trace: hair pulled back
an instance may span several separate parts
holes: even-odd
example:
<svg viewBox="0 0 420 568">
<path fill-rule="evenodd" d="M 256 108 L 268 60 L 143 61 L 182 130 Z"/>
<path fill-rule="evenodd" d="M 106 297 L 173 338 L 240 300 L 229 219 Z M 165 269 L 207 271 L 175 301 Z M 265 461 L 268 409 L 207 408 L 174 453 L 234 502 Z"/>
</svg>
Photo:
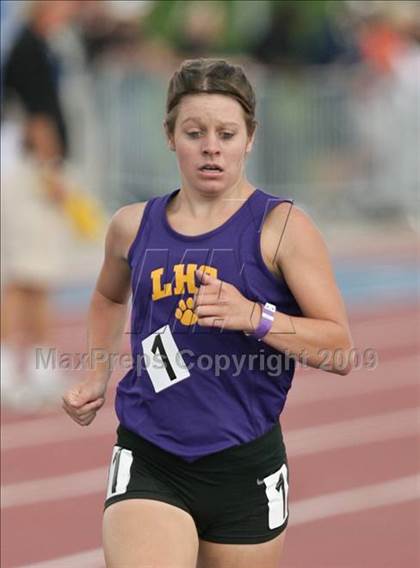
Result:
<svg viewBox="0 0 420 568">
<path fill-rule="evenodd" d="M 242 68 L 238 65 L 231 64 L 224 60 L 201 58 L 184 61 L 179 68 L 173 75 L 169 82 L 166 105 L 166 116 L 165 123 L 167 130 L 170 135 L 174 134 L 175 125 L 179 107 L 178 106 L 183 96 L 202 93 L 215 94 L 221 94 L 232 97 L 239 102 L 243 109 L 248 135 L 252 135 L 256 127 L 255 114 L 255 108 L 256 104 L 254 91 Z"/>
</svg>

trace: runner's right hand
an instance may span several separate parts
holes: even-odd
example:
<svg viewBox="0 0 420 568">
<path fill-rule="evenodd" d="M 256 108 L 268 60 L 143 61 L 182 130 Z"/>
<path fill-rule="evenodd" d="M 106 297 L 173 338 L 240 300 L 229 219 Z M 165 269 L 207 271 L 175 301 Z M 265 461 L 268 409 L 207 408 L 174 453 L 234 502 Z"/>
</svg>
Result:
<svg viewBox="0 0 420 568">
<path fill-rule="evenodd" d="M 68 415 L 78 424 L 82 426 L 88 426 L 94 419 L 97 412 L 105 403 L 106 383 L 92 379 L 87 379 L 76 385 L 67 391 L 63 397 L 63 408 Z"/>
</svg>

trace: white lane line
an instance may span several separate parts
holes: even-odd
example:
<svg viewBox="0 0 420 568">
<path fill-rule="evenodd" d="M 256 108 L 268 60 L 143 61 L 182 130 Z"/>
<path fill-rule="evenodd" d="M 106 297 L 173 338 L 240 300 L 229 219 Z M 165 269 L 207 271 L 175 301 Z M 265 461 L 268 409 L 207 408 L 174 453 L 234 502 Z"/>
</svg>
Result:
<svg viewBox="0 0 420 568">
<path fill-rule="evenodd" d="M 320 495 L 315 497 L 290 503 L 290 527 L 296 526 L 346 514 L 358 512 L 376 508 L 410 502 L 420 499 L 420 475 L 414 475 L 391 480 L 383 483 L 368 485 L 349 490 Z M 102 549 L 99 548 L 73 555 L 56 558 L 45 562 L 21 566 L 18 568 L 73 568 L 78 565 L 84 568 L 103 568 L 104 564 Z"/>
<path fill-rule="evenodd" d="M 420 475 L 413 475 L 381 483 L 368 485 L 348 490 L 318 496 L 291 503 L 291 526 L 303 524 L 339 515 L 357 512 L 378 507 L 394 505 L 406 502 L 420 500 Z"/>
<path fill-rule="evenodd" d="M 286 408 L 323 400 L 330 400 L 378 392 L 388 391 L 402 387 L 419 385 L 418 374 L 418 368 L 420 368 L 420 356 L 402 356 L 385 363 L 379 362 L 378 368 L 374 370 L 355 371 L 344 377 L 310 369 L 298 369 L 286 404 Z M 420 388 L 418 397 L 420 399 Z"/>
<path fill-rule="evenodd" d="M 100 410 L 92 426 L 88 427 L 82 427 L 73 422 L 68 416 L 63 413 L 49 417 L 30 420 L 5 425 L 2 429 L 1 440 L 2 450 L 13 449 L 57 442 L 64 443 L 72 440 L 85 439 L 88 437 L 94 437 L 115 432 L 117 425 L 117 420 L 113 407 L 107 407 Z"/>
<path fill-rule="evenodd" d="M 105 489 L 107 477 L 107 467 L 98 468 L 71 474 L 28 481 L 5 485 L 1 488 L 1 499 L 2 509 L 25 505 L 30 505 L 38 503 L 44 503 L 57 500 L 78 497 L 103 492 L 105 495 Z"/>
<path fill-rule="evenodd" d="M 362 445 L 386 440 L 397 439 L 413 435 L 420 434 L 420 409 L 413 408 L 394 412 L 326 424 L 294 430 L 284 433 L 286 447 L 289 455 L 294 457 L 342 448 Z"/>
<path fill-rule="evenodd" d="M 396 439 L 414 435 L 419 431 L 419 421 L 420 413 L 417 408 L 373 416 L 365 418 L 336 422 L 308 428 L 293 430 L 285 434 L 286 447 L 289 457 L 309 455 L 322 451 L 329 451 L 339 448 L 356 446 L 391 439 Z M 104 492 L 107 475 L 107 468 L 100 468 L 54 477 L 8 484 L 2 487 L 2 507 L 5 508 L 51 501 L 84 495 Z"/>
<path fill-rule="evenodd" d="M 103 550 L 99 548 L 77 554 L 55 558 L 47 561 L 43 561 L 20 566 L 19 568 L 73 568 L 77 567 L 86 568 L 105 568 Z"/>
</svg>

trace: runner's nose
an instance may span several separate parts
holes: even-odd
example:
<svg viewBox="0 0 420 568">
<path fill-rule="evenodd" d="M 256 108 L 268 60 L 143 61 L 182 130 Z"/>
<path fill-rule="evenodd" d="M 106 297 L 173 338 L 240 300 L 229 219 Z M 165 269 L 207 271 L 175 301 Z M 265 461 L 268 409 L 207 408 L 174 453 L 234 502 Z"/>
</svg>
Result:
<svg viewBox="0 0 420 568">
<path fill-rule="evenodd" d="M 220 154 L 220 142 L 215 134 L 209 134 L 203 138 L 202 145 L 202 153 L 207 156 L 211 156 Z"/>
</svg>

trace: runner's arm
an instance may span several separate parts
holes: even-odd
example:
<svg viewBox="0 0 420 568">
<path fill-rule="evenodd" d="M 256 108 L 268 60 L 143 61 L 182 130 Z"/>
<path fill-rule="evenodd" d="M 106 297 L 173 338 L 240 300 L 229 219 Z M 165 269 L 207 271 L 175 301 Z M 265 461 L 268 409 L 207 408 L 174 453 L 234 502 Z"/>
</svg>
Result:
<svg viewBox="0 0 420 568">
<path fill-rule="evenodd" d="M 128 250 L 135 236 L 144 204 L 137 204 L 119 210 L 114 216 L 111 222 L 107 233 L 105 245 L 105 258 L 98 278 L 89 309 L 88 324 L 88 352 L 89 368 L 83 381 L 68 391 L 63 398 L 63 408 L 70 416 L 74 420 L 81 425 L 88 425 L 94 418 L 97 412 L 104 403 L 107 386 L 112 372 L 113 355 L 118 353 L 122 338 L 127 315 L 130 292 L 131 271 L 127 259 Z"/>
<path fill-rule="evenodd" d="M 320 233 L 308 216 L 294 206 L 286 218 L 283 211 L 279 211 L 279 227 L 285 226 L 285 230 L 278 233 L 282 235 L 276 258 L 276 263 L 301 309 L 304 317 L 295 317 L 276 311 L 274 322 L 270 332 L 262 341 L 276 349 L 287 352 L 310 366 L 345 375 L 350 371 L 349 355 L 352 347 L 352 340 L 344 304 L 335 280 L 327 248 Z"/>
</svg>

